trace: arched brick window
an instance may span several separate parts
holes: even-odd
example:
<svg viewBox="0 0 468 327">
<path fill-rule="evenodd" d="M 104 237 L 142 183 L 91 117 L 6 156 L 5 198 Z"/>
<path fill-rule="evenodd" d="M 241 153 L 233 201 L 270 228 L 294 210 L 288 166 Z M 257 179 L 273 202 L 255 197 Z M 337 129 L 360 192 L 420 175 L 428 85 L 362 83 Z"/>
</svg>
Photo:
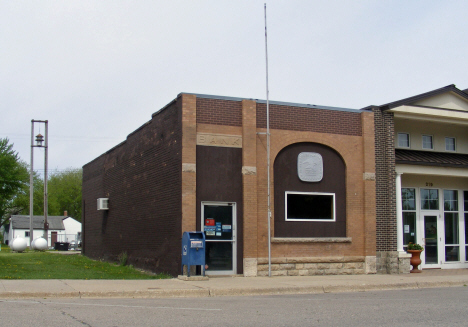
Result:
<svg viewBox="0 0 468 327">
<path fill-rule="evenodd" d="M 346 237 L 346 166 L 340 155 L 330 147 L 316 143 L 297 143 L 288 146 L 281 150 L 274 161 L 274 237 Z M 302 153 L 317 153 L 322 157 L 323 165 L 323 176 L 320 181 L 314 182 L 302 181 L 298 175 L 298 156 Z"/>
</svg>

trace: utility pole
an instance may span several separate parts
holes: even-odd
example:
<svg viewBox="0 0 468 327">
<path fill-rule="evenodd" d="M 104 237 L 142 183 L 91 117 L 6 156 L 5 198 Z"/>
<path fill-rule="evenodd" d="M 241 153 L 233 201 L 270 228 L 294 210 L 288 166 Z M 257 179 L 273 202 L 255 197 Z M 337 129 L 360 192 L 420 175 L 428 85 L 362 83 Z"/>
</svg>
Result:
<svg viewBox="0 0 468 327">
<path fill-rule="evenodd" d="M 48 192 L 47 187 L 48 177 L 47 172 L 48 174 L 48 120 L 36 120 L 32 119 L 31 122 L 31 154 L 30 177 L 30 247 L 32 250 L 33 232 L 34 227 L 33 220 L 33 173 L 34 175 L 33 166 L 33 151 L 34 147 L 41 147 L 45 149 L 44 164 L 44 232 L 43 237 L 48 243 L 48 226 L 49 228 L 48 219 Z M 44 137 L 39 133 L 36 137 L 36 145 L 34 145 L 34 123 L 43 123 L 45 126 L 45 145 L 41 145 L 44 141 Z"/>
</svg>

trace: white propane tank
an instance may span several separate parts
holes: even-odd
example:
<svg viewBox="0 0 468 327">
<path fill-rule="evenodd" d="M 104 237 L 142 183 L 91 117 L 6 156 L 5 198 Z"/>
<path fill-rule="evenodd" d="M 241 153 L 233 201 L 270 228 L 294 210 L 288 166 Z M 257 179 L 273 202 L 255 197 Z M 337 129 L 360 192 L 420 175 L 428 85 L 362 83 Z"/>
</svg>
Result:
<svg viewBox="0 0 468 327">
<path fill-rule="evenodd" d="M 41 237 L 34 240 L 32 246 L 34 250 L 43 251 L 45 251 L 48 247 L 48 242 L 42 237 Z"/>
<path fill-rule="evenodd" d="M 27 243 L 25 239 L 21 237 L 19 237 L 14 239 L 11 245 L 11 249 L 14 251 L 18 252 L 22 252 L 26 249 L 27 245 Z"/>
</svg>

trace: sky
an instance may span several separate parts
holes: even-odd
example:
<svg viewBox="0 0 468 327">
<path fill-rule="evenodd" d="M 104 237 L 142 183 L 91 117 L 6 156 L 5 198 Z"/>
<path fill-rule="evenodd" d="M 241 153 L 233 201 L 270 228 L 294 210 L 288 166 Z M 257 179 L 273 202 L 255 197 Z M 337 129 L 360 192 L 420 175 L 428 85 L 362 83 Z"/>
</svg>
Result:
<svg viewBox="0 0 468 327">
<path fill-rule="evenodd" d="M 0 138 L 8 138 L 23 161 L 30 164 L 31 120 L 49 120 L 49 170 L 59 172 L 71 168 L 79 168 L 126 139 L 127 135 L 151 119 L 152 115 L 182 92 L 259 99 L 266 99 L 266 82 L 264 1 L 250 0 L 146 1 L 94 0 L 40 1 L 0 0 Z M 453 84 L 462 89 L 468 89 L 468 43 L 466 39 L 468 28 L 468 1 L 373 0 L 281 1 L 267 1 L 269 100 L 359 109 L 371 105 L 380 105 Z M 39 172 L 43 171 L 44 149 L 35 148 L 34 153 L 34 168 Z M 35 124 L 35 132 L 44 135 L 44 124 Z"/>
</svg>

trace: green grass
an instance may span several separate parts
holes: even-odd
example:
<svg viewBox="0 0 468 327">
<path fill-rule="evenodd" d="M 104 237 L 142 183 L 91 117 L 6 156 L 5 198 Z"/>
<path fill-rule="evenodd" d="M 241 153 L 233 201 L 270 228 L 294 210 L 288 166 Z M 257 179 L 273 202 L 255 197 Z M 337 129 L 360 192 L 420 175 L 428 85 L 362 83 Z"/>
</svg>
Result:
<svg viewBox="0 0 468 327">
<path fill-rule="evenodd" d="M 2 246 L 0 254 L 0 279 L 121 279 L 157 279 L 170 278 L 171 276 L 167 274 L 160 274 L 156 275 L 140 271 L 135 269 L 130 266 L 122 266 L 106 262 L 92 260 L 84 256 L 76 254 L 72 255 L 64 255 L 55 253 L 43 252 L 26 251 L 22 253 L 15 253 L 10 251 L 9 247 Z"/>
</svg>

